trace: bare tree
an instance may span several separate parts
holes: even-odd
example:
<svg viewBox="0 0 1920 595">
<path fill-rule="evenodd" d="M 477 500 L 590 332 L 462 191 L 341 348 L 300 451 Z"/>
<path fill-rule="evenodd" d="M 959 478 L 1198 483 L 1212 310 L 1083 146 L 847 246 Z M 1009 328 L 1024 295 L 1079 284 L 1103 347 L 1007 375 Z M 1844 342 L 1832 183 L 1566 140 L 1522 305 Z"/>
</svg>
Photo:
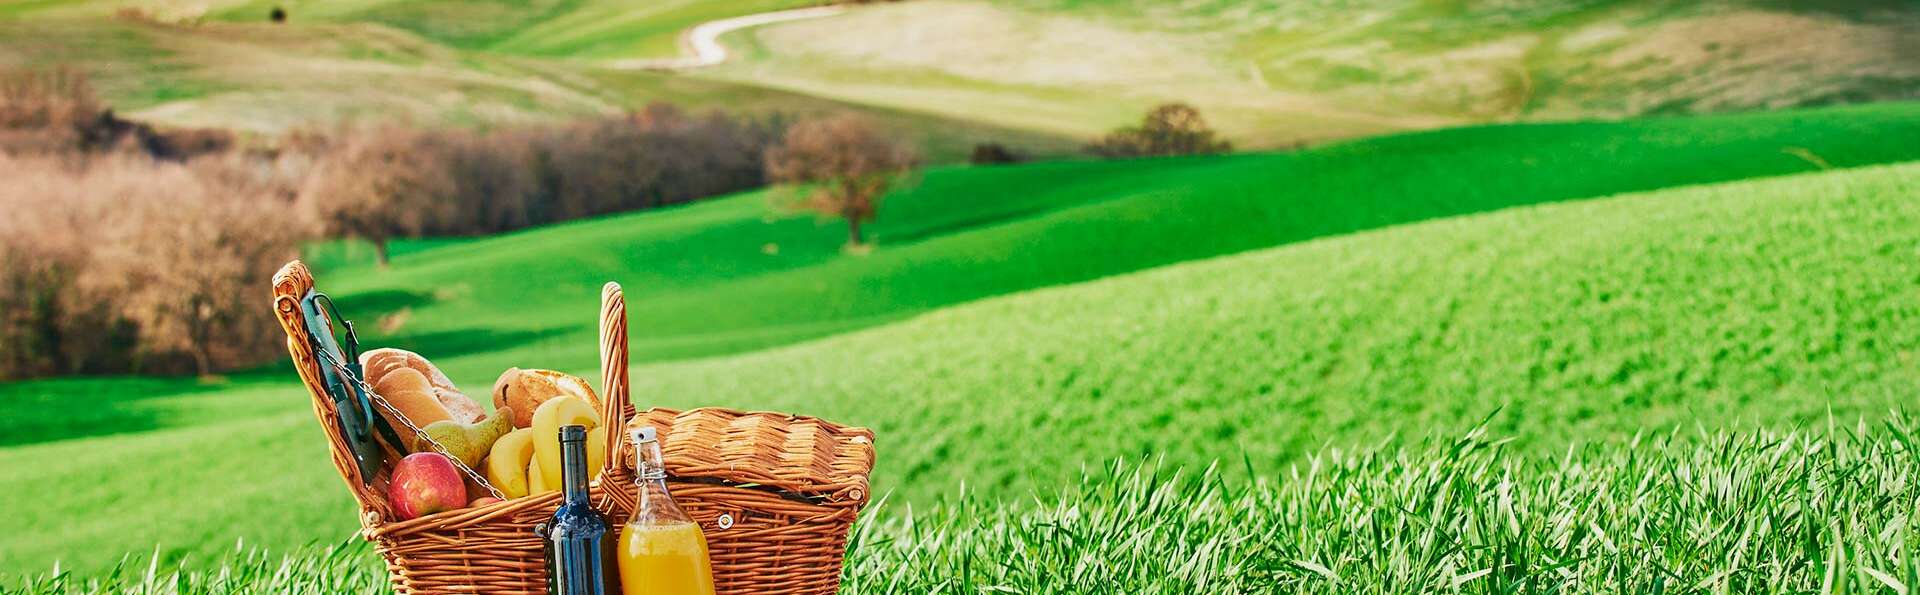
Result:
<svg viewBox="0 0 1920 595">
<path fill-rule="evenodd" d="M 794 206 L 830 217 L 842 218 L 848 222 L 848 247 L 857 247 L 865 244 L 860 225 L 873 219 L 877 212 L 881 198 L 917 166 L 918 159 L 912 148 L 884 136 L 870 120 L 851 112 L 798 122 L 788 130 L 782 143 L 769 150 L 766 161 L 768 177 L 798 194 Z"/>
<path fill-rule="evenodd" d="M 457 184 L 448 167 L 446 144 L 431 134 L 407 127 L 391 125 L 352 134 L 324 163 L 302 191 L 302 202 L 326 234 L 358 237 L 374 244 L 379 265 L 385 268 L 389 261 L 389 241 L 397 237 L 417 237 L 455 214 Z"/>
<path fill-rule="evenodd" d="M 1198 110 L 1184 103 L 1168 103 L 1156 107 L 1147 113 L 1140 127 L 1126 127 L 1115 130 L 1086 148 L 1090 154 L 1111 158 L 1186 155 L 1221 153 L 1233 150 L 1231 143 L 1222 139 L 1209 127 Z"/>
</svg>

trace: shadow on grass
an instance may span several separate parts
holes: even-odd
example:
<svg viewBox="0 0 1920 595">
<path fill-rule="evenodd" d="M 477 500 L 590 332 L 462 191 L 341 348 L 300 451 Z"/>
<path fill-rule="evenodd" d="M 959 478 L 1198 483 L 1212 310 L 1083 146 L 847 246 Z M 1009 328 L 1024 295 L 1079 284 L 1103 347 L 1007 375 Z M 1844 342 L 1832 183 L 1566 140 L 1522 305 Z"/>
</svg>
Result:
<svg viewBox="0 0 1920 595">
<path fill-rule="evenodd" d="M 334 304 L 346 316 L 357 321 L 362 318 L 371 321 L 385 315 L 404 309 L 425 306 L 435 300 L 429 293 L 399 290 L 380 290 L 341 296 L 334 296 Z"/>
<path fill-rule="evenodd" d="M 203 382 L 196 378 L 101 377 L 52 379 L 0 384 L 0 447 L 4 447 L 160 429 L 174 407 L 160 403 L 171 398 L 231 390 L 232 382 Z"/>
<path fill-rule="evenodd" d="M 148 377 L 126 376 L 66 378 L 0 383 L 0 448 L 12 447 L 76 439 L 161 430 L 284 412 L 288 404 L 274 400 L 279 391 L 290 391 L 304 403 L 305 392 L 299 392 L 297 375 L 284 351 L 275 352 L 274 359 L 255 368 L 208 380 L 192 377 Z M 393 346 L 416 351 L 437 359 L 502 350 L 579 330 L 566 327 L 536 330 L 469 329 L 369 340 L 365 347 Z"/>
<path fill-rule="evenodd" d="M 446 359 L 467 355 L 500 351 L 551 337 L 582 331 L 580 327 L 555 327 L 542 329 L 522 329 L 508 330 L 473 328 L 427 333 L 398 335 L 389 337 L 362 336 L 362 348 L 367 350 L 384 347 L 400 348 L 418 353 L 436 362 Z"/>
</svg>

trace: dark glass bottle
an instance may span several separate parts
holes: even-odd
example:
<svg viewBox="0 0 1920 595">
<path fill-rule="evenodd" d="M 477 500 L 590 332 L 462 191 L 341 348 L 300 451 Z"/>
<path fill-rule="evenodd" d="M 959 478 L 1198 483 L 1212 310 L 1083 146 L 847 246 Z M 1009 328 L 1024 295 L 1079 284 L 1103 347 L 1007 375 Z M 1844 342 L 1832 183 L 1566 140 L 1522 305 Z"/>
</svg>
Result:
<svg viewBox="0 0 1920 595">
<path fill-rule="evenodd" d="M 585 426 L 570 425 L 559 428 L 562 464 L 563 500 L 551 519 L 544 527 L 544 539 L 548 562 L 549 592 L 554 595 L 608 595 L 619 591 L 608 588 L 608 574 L 616 543 L 609 535 L 609 525 L 601 514 L 593 509 L 588 497 L 588 475 L 585 445 L 587 432 Z"/>
</svg>

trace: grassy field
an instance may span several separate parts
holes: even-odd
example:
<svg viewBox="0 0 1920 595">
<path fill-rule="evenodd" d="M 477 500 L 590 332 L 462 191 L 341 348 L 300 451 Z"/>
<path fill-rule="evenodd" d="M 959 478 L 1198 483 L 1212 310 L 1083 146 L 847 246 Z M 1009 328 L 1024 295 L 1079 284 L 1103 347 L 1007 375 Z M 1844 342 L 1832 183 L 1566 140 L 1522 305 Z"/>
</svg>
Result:
<svg viewBox="0 0 1920 595">
<path fill-rule="evenodd" d="M 1844 427 L 1792 433 L 1660 434 L 1570 448 L 1563 460 L 1515 455 L 1503 438 L 1475 431 L 1427 446 L 1320 451 L 1271 482 L 1223 480 L 1221 474 L 1117 462 L 1032 501 L 1005 503 L 959 494 L 909 515 L 880 504 L 854 535 L 842 591 L 850 594 L 1012 592 L 1077 593 L 1514 593 L 1550 589 L 1586 593 L 1887 593 L 1920 582 L 1909 514 L 1920 497 L 1912 425 L 1900 416 L 1879 427 Z M 366 543 L 355 540 L 278 555 L 244 547 L 205 568 L 184 568 L 134 556 L 112 572 L 89 576 L 39 575 L 18 582 L 21 591 L 56 593 L 379 593 L 385 578 Z"/>
<path fill-rule="evenodd" d="M 1515 3 L 1390 1 L 1260 2 L 1212 0 L 1172 3 L 1150 0 L 928 0 L 876 6 L 831 18 L 776 25 L 740 33 L 734 43 L 751 49 L 749 59 L 705 74 L 862 103 L 894 106 L 978 121 L 1084 137 L 1133 120 L 1150 104 L 1179 99 L 1199 105 L 1229 136 L 1251 147 L 1275 146 L 1438 124 L 1774 108 L 1920 96 L 1920 64 L 1907 58 L 1920 34 L 1920 9 L 1896 0 L 1812 3 L 1553 0 Z"/>
<path fill-rule="evenodd" d="M 1519 210 L 1343 235 L 1427 219 L 1643 189 L 1816 170 L 1800 149 L 1838 166 L 1908 159 L 1916 106 L 1893 105 L 1765 115 L 1467 129 L 1370 140 L 1295 154 L 939 170 L 892 200 L 874 229 L 881 247 L 866 257 L 838 253 L 839 233 L 805 218 L 771 217 L 763 196 L 752 194 L 660 212 L 583 222 L 494 238 L 417 247 L 380 273 L 333 254 L 320 282 L 382 342 L 421 348 L 471 390 L 512 364 L 592 373 L 592 295 L 607 278 L 626 283 L 632 307 L 636 397 L 642 406 L 723 405 L 798 411 L 877 428 L 883 437 L 876 483 L 904 510 L 966 486 L 986 501 L 1007 501 L 1072 480 L 1081 466 L 1151 453 L 1188 468 L 1244 459 L 1267 477 L 1325 444 L 1353 446 L 1397 433 L 1462 432 L 1497 410 L 1488 427 L 1531 455 L 1676 424 L 1777 426 L 1882 415 L 1911 391 L 1916 309 L 1912 257 L 1914 167 L 1880 168 Z M 355 524 L 304 398 L 285 370 L 269 369 L 218 380 L 68 379 L 0 385 L 0 490 L 18 494 L 60 484 L 62 497 L 17 500 L 0 527 L 0 572 L 45 571 L 53 562 L 95 573 L 129 550 L 199 567 L 241 538 L 278 551 L 348 535 Z M 1041 288 L 1288 243 L 1295 245 L 1055 289 Z"/>
</svg>

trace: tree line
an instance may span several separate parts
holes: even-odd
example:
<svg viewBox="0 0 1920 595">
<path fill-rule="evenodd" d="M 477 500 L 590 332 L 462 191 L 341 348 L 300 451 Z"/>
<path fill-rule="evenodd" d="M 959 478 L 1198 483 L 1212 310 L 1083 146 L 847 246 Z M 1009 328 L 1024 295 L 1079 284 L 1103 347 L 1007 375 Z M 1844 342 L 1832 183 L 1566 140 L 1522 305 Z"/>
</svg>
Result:
<svg viewBox="0 0 1920 595">
<path fill-rule="evenodd" d="M 842 114 L 799 119 L 693 114 L 666 104 L 581 121 L 480 130 L 428 129 L 391 123 L 296 131 L 271 139 L 242 139 L 218 130 L 160 130 L 119 118 L 95 96 L 85 76 L 72 70 L 0 70 L 0 180 L 0 278 L 0 380 L 65 374 L 212 373 L 270 362 L 282 354 L 277 327 L 260 297 L 267 278 L 308 240 L 353 236 L 374 242 L 384 262 L 386 242 L 397 237 L 486 234 L 615 212 L 661 207 L 781 182 L 794 190 L 792 206 L 859 223 L 871 219 L 879 193 L 917 163 L 912 151 L 860 117 Z"/>
</svg>

